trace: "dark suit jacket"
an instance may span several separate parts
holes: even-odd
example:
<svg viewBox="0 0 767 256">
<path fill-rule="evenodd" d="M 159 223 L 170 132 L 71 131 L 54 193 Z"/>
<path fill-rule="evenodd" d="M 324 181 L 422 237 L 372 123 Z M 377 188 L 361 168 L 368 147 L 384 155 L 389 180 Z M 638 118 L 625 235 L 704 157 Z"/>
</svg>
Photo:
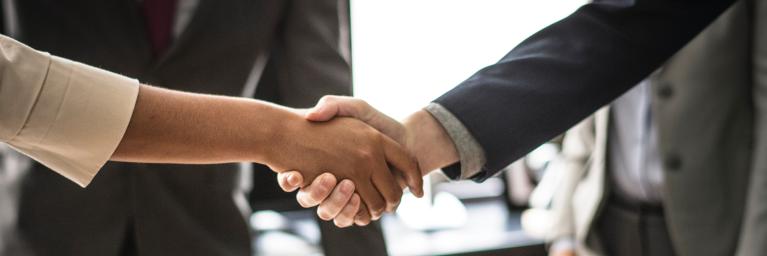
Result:
<svg viewBox="0 0 767 256">
<path fill-rule="evenodd" d="M 478 181 L 485 180 L 534 148 L 564 131 L 619 96 L 647 76 L 686 44 L 732 4 L 733 0 L 636 0 L 632 1 L 608 0 L 585 5 L 569 16 L 538 32 L 521 43 L 497 63 L 483 69 L 435 101 L 453 113 L 467 128 L 484 150 L 487 162 L 480 173 L 473 178 Z M 455 165 L 448 172 L 455 173 Z"/>
<path fill-rule="evenodd" d="M 273 55 L 270 69 L 278 71 L 279 86 L 264 86 L 263 90 L 271 92 L 271 99 L 293 106 L 309 106 L 326 94 L 351 95 L 351 79 L 349 63 L 343 54 L 349 47 L 339 44 L 339 0 L 233 0 L 229 1 L 201 0 L 189 24 L 164 55 L 154 58 L 151 54 L 144 22 L 135 0 L 81 0 L 75 1 L 25 0 L 17 2 L 21 41 L 37 49 L 137 78 L 142 82 L 185 91 L 237 96 L 241 94 L 259 56 Z M 106 166 L 87 189 L 80 188 L 37 165 L 26 181 L 21 200 L 19 228 L 30 247 L 40 255 L 121 255 L 128 248 L 141 255 L 251 255 L 250 236 L 244 217 L 232 198 L 238 186 L 238 165 L 201 165 L 195 166 L 123 164 L 112 163 Z"/>
</svg>

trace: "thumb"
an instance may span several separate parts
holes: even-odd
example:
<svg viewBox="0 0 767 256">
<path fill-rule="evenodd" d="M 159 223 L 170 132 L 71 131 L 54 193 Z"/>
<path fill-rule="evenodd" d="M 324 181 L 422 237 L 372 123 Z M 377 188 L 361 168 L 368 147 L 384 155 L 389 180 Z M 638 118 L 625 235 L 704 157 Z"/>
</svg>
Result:
<svg viewBox="0 0 767 256">
<path fill-rule="evenodd" d="M 310 121 L 327 121 L 335 117 L 350 117 L 358 119 L 369 124 L 369 122 L 378 112 L 367 104 L 365 101 L 356 98 L 344 96 L 335 96 L 329 95 L 322 98 L 315 107 L 311 109 L 306 113 L 305 118 Z"/>
<path fill-rule="evenodd" d="M 278 178 L 277 176 L 279 186 L 286 192 L 291 192 L 299 188 L 303 183 L 303 177 L 300 172 L 294 171 L 288 171 L 286 172 L 278 173 Z"/>
<path fill-rule="evenodd" d="M 320 100 L 316 106 L 308 110 L 305 114 L 305 118 L 310 121 L 321 122 L 327 121 L 331 119 L 337 115 L 339 111 L 339 104 L 334 100 L 328 100 L 330 96 L 325 96 Z"/>
</svg>

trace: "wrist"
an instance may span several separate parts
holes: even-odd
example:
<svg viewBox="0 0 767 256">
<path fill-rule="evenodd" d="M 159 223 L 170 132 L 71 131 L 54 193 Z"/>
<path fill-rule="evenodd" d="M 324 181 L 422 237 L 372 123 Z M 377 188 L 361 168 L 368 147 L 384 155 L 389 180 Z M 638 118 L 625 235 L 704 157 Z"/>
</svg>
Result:
<svg viewBox="0 0 767 256">
<path fill-rule="evenodd" d="M 449 165 L 458 161 L 459 157 L 458 152 L 453 142 L 444 128 L 431 114 L 424 110 L 420 110 L 412 114 L 403 121 L 406 137 L 405 141 L 406 145 L 413 153 L 416 157 L 423 176 L 435 170 Z"/>
<path fill-rule="evenodd" d="M 298 138 L 300 126 L 305 124 L 306 122 L 300 114 L 292 109 L 287 108 L 271 104 L 265 104 L 263 111 L 254 112 L 254 114 L 259 116 L 250 127 L 256 127 L 255 130 L 245 131 L 249 133 L 250 139 L 243 140 L 244 144 L 243 147 L 252 157 L 251 161 L 268 166 L 275 171 L 280 172 L 285 170 L 281 169 L 285 161 L 281 161 L 290 150 L 291 146 Z"/>
</svg>

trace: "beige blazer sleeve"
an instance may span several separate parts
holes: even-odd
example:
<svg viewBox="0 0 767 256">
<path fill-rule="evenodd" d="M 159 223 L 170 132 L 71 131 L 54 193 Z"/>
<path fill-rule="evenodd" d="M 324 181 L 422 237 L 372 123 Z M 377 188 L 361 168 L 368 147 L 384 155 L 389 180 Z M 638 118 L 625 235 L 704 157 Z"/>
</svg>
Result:
<svg viewBox="0 0 767 256">
<path fill-rule="evenodd" d="M 0 142 L 6 143 L 12 147 L 82 186 L 86 186 L 111 156 L 119 143 L 129 123 L 135 104 L 138 93 L 138 81 L 99 69 L 37 51 L 10 38 L 0 35 Z"/>
</svg>

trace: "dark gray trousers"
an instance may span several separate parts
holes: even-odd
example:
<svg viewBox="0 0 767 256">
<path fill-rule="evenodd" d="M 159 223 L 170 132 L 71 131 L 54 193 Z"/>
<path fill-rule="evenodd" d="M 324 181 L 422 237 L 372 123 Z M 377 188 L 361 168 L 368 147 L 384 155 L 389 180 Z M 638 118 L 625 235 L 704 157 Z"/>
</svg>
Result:
<svg viewBox="0 0 767 256">
<path fill-rule="evenodd" d="M 605 207 L 602 213 L 596 223 L 596 230 L 604 251 L 605 255 L 636 256 L 671 256 L 675 255 L 671 241 L 667 230 L 666 223 L 662 209 L 633 204 L 620 203 L 615 200 L 611 199 Z"/>
</svg>

